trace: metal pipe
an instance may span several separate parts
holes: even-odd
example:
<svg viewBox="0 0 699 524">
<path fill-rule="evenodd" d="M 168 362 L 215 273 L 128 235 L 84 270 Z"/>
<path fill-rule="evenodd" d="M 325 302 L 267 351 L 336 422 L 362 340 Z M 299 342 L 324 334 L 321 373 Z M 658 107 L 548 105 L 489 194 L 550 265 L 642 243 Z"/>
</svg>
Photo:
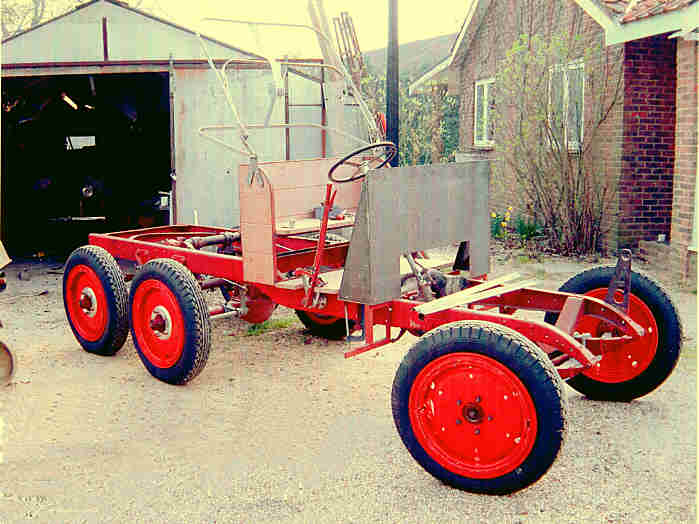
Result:
<svg viewBox="0 0 699 524">
<path fill-rule="evenodd" d="M 203 237 L 192 237 L 185 240 L 185 244 L 196 249 L 200 249 L 207 246 L 226 244 L 231 244 L 241 238 L 240 233 L 225 232 L 220 234 Z"/>
<path fill-rule="evenodd" d="M 205 290 L 224 286 L 228 284 L 228 280 L 223 278 L 213 278 L 202 281 L 200 284 L 201 290 Z"/>
<path fill-rule="evenodd" d="M 397 0 L 389 0 L 388 11 L 389 15 L 388 27 L 387 70 L 386 78 L 387 124 L 386 136 L 387 140 L 399 147 L 399 63 L 398 40 L 397 15 Z M 390 164 L 394 167 L 398 166 L 399 155 L 395 155 Z"/>
<path fill-rule="evenodd" d="M 305 127 L 316 128 L 337 134 L 355 141 L 361 146 L 369 145 L 370 143 L 353 135 L 346 133 L 336 128 L 319 124 L 309 123 L 293 123 L 287 124 L 283 123 L 266 125 L 262 124 L 252 124 L 247 127 L 251 129 L 299 127 Z M 246 152 L 233 146 L 214 136 L 206 134 L 205 131 L 222 130 L 230 130 L 235 129 L 235 126 L 225 125 L 213 125 L 200 127 L 197 132 L 203 137 L 219 144 L 233 151 L 247 156 Z"/>
<path fill-rule="evenodd" d="M 349 88 L 355 85 L 352 77 L 344 66 L 333 44 L 332 39 L 319 30 L 311 26 L 303 24 L 289 24 L 269 22 L 261 22 L 230 19 L 212 17 L 208 17 L 201 20 L 206 21 L 225 22 L 238 24 L 251 25 L 285 27 L 309 29 L 315 33 L 327 43 L 334 56 L 335 61 L 339 67 L 329 66 L 340 74 Z M 369 128 L 370 141 L 379 141 L 380 135 L 377 124 L 357 87 L 356 99 L 360 108 L 360 111 L 364 117 Z M 233 110 L 236 118 L 244 131 L 246 126 L 242 123 L 239 115 L 232 102 L 223 73 L 216 68 L 199 32 L 196 32 L 200 44 L 206 55 L 210 65 L 217 73 L 226 93 L 226 97 Z M 271 68 L 272 59 L 265 57 Z M 246 140 L 248 133 L 244 132 Z M 245 141 L 246 148 L 250 146 Z M 254 153 L 250 147 L 250 154 Z M 316 67 L 321 64 L 315 64 Z M 394 2 L 397 0 L 389 0 Z"/>
</svg>

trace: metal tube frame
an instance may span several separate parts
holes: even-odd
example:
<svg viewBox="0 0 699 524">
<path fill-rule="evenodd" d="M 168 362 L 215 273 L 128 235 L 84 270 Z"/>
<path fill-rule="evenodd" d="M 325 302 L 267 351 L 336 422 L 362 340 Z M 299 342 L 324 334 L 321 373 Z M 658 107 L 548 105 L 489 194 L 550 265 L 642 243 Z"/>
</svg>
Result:
<svg viewBox="0 0 699 524">
<path fill-rule="evenodd" d="M 369 130 L 370 141 L 375 141 L 379 139 L 380 135 L 376 122 L 362 96 L 358 86 L 354 87 L 354 81 L 337 55 L 336 57 L 339 68 L 332 64 L 305 62 L 291 62 L 287 60 L 275 60 L 269 57 L 264 60 L 256 59 L 229 59 L 218 69 L 200 33 L 196 32 L 197 37 L 211 69 L 216 73 L 228 104 L 235 118 L 240 134 L 243 149 L 238 148 L 206 133 L 206 131 L 235 129 L 235 126 L 203 126 L 197 131 L 200 135 L 234 152 L 250 157 L 254 165 L 258 157 L 257 153 L 248 141 L 250 129 L 271 128 L 311 127 L 334 133 L 357 142 L 361 145 L 367 145 L 371 142 L 344 132 L 336 128 L 321 124 L 292 124 L 286 123 L 245 125 L 232 99 L 226 74 L 226 69 L 231 62 L 237 62 L 267 64 L 271 67 L 273 61 L 280 63 L 287 66 L 292 65 L 300 67 L 317 67 L 330 69 L 338 73 L 344 81 L 347 92 L 351 92 L 360 107 L 360 111 L 366 122 Z M 206 17 L 202 21 L 224 22 L 236 24 L 298 28 L 311 30 L 328 43 L 333 53 L 338 55 L 330 38 L 322 32 L 311 26 L 300 24 L 290 24 L 239 20 L 211 17 Z M 269 115 L 270 116 L 276 99 L 272 99 Z"/>
</svg>

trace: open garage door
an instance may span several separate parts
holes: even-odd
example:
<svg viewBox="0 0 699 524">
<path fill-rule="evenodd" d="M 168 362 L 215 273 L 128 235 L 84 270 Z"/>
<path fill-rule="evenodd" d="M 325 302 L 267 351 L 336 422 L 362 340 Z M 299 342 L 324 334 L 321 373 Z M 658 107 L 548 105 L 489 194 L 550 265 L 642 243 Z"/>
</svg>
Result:
<svg viewBox="0 0 699 524">
<path fill-rule="evenodd" d="M 86 242 L 88 233 L 128 229 L 169 223 L 167 192 L 171 189 L 169 77 L 167 73 L 130 73 L 125 74 L 75 75 L 56 75 L 3 78 L 2 89 L 3 116 L 2 123 L 2 170 L 1 187 L 2 239 L 11 255 L 17 257 L 43 253 L 61 255 Z"/>
</svg>

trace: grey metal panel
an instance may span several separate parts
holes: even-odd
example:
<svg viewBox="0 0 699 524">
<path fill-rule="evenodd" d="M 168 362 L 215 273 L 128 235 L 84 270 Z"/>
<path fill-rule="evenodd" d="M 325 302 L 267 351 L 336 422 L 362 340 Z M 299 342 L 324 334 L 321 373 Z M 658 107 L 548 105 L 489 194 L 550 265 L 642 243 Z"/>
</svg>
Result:
<svg viewBox="0 0 699 524">
<path fill-rule="evenodd" d="M 489 242 L 488 191 L 490 164 L 486 159 L 466 163 L 403 167 L 370 171 L 364 182 L 339 296 L 345 300 L 369 304 L 377 304 L 400 297 L 400 257 L 402 253 L 445 246 L 466 240 L 470 241 L 471 275 L 480 275 L 489 272 L 488 246 Z"/>
<path fill-rule="evenodd" d="M 313 80 L 298 75 L 290 71 L 288 77 L 290 105 L 301 104 L 321 104 L 321 85 Z M 320 68 L 297 67 L 298 70 L 313 77 L 320 78 Z"/>
<path fill-rule="evenodd" d="M 200 136 L 197 129 L 204 126 L 222 124 L 230 125 L 235 121 L 215 75 L 210 69 L 175 69 L 176 86 L 175 101 L 175 126 L 178 218 L 180 222 L 191 223 L 197 210 L 199 223 L 217 226 L 237 226 L 240 220 L 239 201 L 237 178 L 240 163 L 246 163 L 248 159 Z M 262 123 L 267 113 L 270 91 L 273 87 L 271 72 L 254 70 L 229 71 L 228 76 L 234 101 L 246 123 Z M 280 129 L 270 130 L 250 129 L 250 141 L 262 160 L 268 161 L 285 159 L 284 131 Z M 220 138 L 233 145 L 240 146 L 238 130 L 230 130 L 217 134 Z M 283 98 L 276 100 L 271 122 L 283 122 Z"/>
<path fill-rule="evenodd" d="M 12 63 L 66 61 L 95 61 L 103 59 L 102 33 L 102 25 L 101 16 L 85 16 L 81 11 L 72 15 L 61 18 L 10 40 L 2 44 L 2 61 L 6 64 Z"/>
<path fill-rule="evenodd" d="M 322 132 L 319 128 L 305 127 L 290 128 L 290 160 L 322 158 Z M 322 120 L 321 107 L 312 107 L 305 106 L 301 107 L 289 107 L 290 123 L 313 123 L 321 125 Z"/>
<path fill-rule="evenodd" d="M 107 20 L 109 53 L 110 60 L 148 60 L 167 59 L 171 54 L 174 60 L 191 59 L 205 59 L 206 55 L 202 52 L 199 41 L 195 35 L 153 19 L 145 17 L 135 12 L 110 4 L 105 4 Z M 218 44 L 207 39 L 205 43 L 213 59 L 249 58 L 249 56 Z"/>
<path fill-rule="evenodd" d="M 205 58 L 195 35 L 185 30 L 110 3 L 97 2 L 27 32 L 2 44 L 2 58 L 4 64 L 19 63 L 73 62 L 100 61 L 104 59 L 102 28 L 102 19 L 106 18 L 109 60 L 167 60 L 171 54 L 175 60 Z M 209 51 L 213 58 L 249 57 L 230 48 L 207 40 Z"/>
</svg>

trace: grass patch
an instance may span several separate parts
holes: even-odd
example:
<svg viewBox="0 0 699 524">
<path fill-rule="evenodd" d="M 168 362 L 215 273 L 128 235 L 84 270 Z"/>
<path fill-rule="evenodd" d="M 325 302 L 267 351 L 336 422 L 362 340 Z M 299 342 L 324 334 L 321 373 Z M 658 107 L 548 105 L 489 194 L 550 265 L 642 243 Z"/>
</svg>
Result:
<svg viewBox="0 0 699 524">
<path fill-rule="evenodd" d="M 268 332 L 287 328 L 295 324 L 296 320 L 294 317 L 288 317 L 284 318 L 273 319 L 260 323 L 249 326 L 244 336 L 257 336 Z"/>
</svg>

